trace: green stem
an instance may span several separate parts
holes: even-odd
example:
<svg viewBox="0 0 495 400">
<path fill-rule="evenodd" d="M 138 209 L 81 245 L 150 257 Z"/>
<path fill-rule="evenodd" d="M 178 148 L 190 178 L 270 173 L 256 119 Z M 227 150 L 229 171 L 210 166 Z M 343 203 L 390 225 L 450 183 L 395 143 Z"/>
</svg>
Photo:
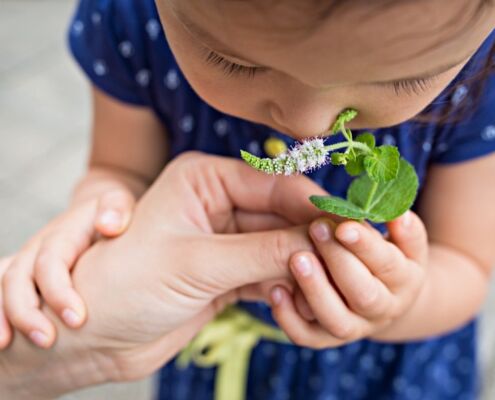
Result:
<svg viewBox="0 0 495 400">
<path fill-rule="evenodd" d="M 340 142 L 332 145 L 326 146 L 325 145 L 325 150 L 329 151 L 333 151 L 338 150 L 344 148 L 355 148 L 360 149 L 368 153 L 372 152 L 371 151 L 368 146 L 364 143 L 358 142 L 353 142 L 355 141 L 351 142 Z"/>
<path fill-rule="evenodd" d="M 367 213 L 369 211 L 372 200 L 375 195 L 378 188 L 378 182 L 373 181 L 373 183 L 372 185 L 365 204 L 364 209 Z"/>
</svg>

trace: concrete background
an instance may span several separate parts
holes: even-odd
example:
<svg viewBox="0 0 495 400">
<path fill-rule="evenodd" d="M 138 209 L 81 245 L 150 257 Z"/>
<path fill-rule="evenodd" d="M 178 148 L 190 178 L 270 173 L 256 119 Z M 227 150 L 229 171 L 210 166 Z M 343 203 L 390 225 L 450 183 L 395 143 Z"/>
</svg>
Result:
<svg viewBox="0 0 495 400">
<path fill-rule="evenodd" d="M 42 226 L 65 207 L 72 186 L 83 171 L 88 150 L 90 113 L 87 83 L 68 55 L 64 41 L 66 26 L 75 2 L 68 0 L 0 0 L 0 222 L 0 257 L 14 251 Z M 495 386 L 492 381 L 495 373 L 495 316 L 495 287 L 488 300 L 483 314 L 480 347 L 483 362 L 485 399 L 495 399 Z M 152 387 L 151 379 L 132 384 L 108 385 L 65 396 L 63 400 L 150 399 Z"/>
</svg>

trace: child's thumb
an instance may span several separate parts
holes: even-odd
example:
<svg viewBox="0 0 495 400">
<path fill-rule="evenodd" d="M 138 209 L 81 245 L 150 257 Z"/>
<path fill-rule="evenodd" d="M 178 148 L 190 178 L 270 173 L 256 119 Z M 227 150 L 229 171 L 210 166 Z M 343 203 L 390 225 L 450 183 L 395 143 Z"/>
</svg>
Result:
<svg viewBox="0 0 495 400">
<path fill-rule="evenodd" d="M 301 251 L 315 251 L 308 234 L 308 226 L 300 226 L 284 229 L 252 233 L 225 235 L 212 235 L 213 243 L 209 243 L 209 254 L 212 249 L 217 249 L 208 262 L 208 271 L 209 279 L 214 279 L 220 291 L 224 292 L 255 283 L 278 279 L 290 278 L 289 261 L 292 254 Z M 201 254 L 208 254 L 208 250 L 204 253 L 197 252 Z"/>
<path fill-rule="evenodd" d="M 98 204 L 96 216 L 95 227 L 98 232 L 104 236 L 109 237 L 114 237 L 120 235 L 126 230 L 130 223 L 134 207 L 136 202 L 135 198 L 131 192 L 124 189 L 117 189 L 104 193 L 100 198 Z"/>
</svg>

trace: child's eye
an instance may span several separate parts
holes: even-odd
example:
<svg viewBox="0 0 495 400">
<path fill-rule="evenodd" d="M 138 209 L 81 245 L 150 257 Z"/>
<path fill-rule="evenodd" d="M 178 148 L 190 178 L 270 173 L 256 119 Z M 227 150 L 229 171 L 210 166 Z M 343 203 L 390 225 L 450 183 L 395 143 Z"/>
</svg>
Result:
<svg viewBox="0 0 495 400">
<path fill-rule="evenodd" d="M 207 51 L 205 59 L 206 63 L 219 67 L 227 76 L 240 75 L 245 75 L 250 78 L 253 78 L 257 72 L 258 72 L 263 68 L 257 67 L 250 67 L 231 62 L 220 55 L 212 51 Z"/>
<path fill-rule="evenodd" d="M 392 87 L 397 95 L 400 95 L 401 93 L 405 93 L 409 95 L 415 94 L 417 95 L 428 90 L 430 87 L 434 77 L 428 78 L 422 78 L 403 80 L 387 83 L 382 83 L 381 85 Z"/>
</svg>

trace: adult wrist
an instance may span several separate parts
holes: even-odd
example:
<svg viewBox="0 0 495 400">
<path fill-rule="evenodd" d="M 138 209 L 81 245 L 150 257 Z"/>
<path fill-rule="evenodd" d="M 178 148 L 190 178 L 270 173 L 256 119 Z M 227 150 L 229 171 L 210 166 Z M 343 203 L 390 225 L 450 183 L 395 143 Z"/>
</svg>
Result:
<svg viewBox="0 0 495 400">
<path fill-rule="evenodd" d="M 37 349 L 20 334 L 16 334 L 14 340 L 7 350 L 0 352 L 0 399 L 18 400 L 33 399 L 39 400 L 52 399 L 67 393 L 86 387 L 101 384 L 112 380 L 113 369 L 112 360 L 102 352 L 93 350 L 86 345 L 77 337 L 80 332 L 70 332 L 59 325 L 57 328 L 59 333 L 57 341 L 52 349 L 48 350 Z"/>
</svg>

